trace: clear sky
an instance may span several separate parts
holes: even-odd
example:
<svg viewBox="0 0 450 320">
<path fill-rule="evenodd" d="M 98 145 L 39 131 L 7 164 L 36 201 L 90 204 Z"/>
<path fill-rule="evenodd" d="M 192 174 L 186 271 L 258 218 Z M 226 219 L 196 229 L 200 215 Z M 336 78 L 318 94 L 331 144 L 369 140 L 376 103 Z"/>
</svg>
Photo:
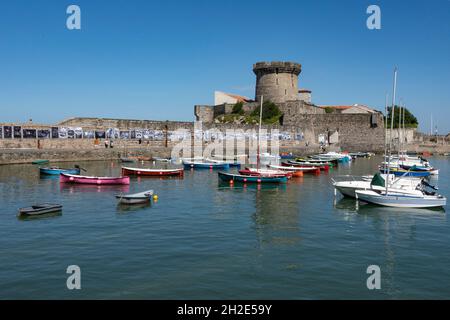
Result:
<svg viewBox="0 0 450 320">
<path fill-rule="evenodd" d="M 412 1 L 391 0 L 383 1 L 347 0 L 343 1 L 233 0 L 146 1 L 56 0 L 37 1 L 19 0 L 4 0 L 0 6 L 0 122 L 32 120 L 41 123 L 54 123 L 68 117 L 85 116 L 164 120 L 194 120 L 193 105 L 198 104 L 212 104 L 214 89 L 254 97 L 255 78 L 251 64 L 264 60 L 286 60 L 302 63 L 299 87 L 312 90 L 313 102 L 317 104 L 365 104 L 383 110 L 386 92 L 391 94 L 393 67 L 398 66 L 398 95 L 419 119 L 421 129 L 429 132 L 431 113 L 441 134 L 450 131 L 450 0 Z M 81 30 L 67 30 L 66 25 L 66 9 L 71 3 L 81 7 Z M 370 30 L 366 28 L 367 8 L 371 3 L 381 6 L 381 30 Z"/>
</svg>

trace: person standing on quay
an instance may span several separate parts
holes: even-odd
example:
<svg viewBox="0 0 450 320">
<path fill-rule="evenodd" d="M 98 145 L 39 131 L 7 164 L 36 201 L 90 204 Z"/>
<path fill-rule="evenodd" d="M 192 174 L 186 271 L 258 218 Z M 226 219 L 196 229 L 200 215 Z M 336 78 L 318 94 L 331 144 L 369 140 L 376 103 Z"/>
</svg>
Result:
<svg viewBox="0 0 450 320">
<path fill-rule="evenodd" d="M 105 148 L 108 148 L 108 140 L 105 140 Z"/>
</svg>

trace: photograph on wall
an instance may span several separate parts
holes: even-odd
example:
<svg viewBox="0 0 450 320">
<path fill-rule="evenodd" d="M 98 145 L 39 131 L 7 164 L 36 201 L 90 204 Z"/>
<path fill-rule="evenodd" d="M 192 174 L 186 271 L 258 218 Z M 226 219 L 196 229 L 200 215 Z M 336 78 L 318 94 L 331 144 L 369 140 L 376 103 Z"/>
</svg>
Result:
<svg viewBox="0 0 450 320">
<path fill-rule="evenodd" d="M 23 129 L 23 138 L 36 138 L 36 136 L 37 132 L 36 129 Z"/>
<path fill-rule="evenodd" d="M 104 131 L 95 131 L 95 138 L 100 139 L 105 139 L 106 137 L 106 132 Z"/>
<path fill-rule="evenodd" d="M 74 134 L 74 138 L 78 139 L 82 139 L 83 137 L 83 131 L 81 127 L 75 127 L 77 128 L 73 128 Z"/>
<path fill-rule="evenodd" d="M 21 139 L 22 137 L 22 127 L 20 126 L 14 126 L 13 129 L 13 137 L 16 139 Z"/>
<path fill-rule="evenodd" d="M 83 137 L 86 139 L 92 139 L 96 137 L 95 132 L 94 130 L 87 130 L 89 131 L 84 131 L 83 133 Z"/>
<path fill-rule="evenodd" d="M 67 138 L 71 139 L 75 139 L 75 132 L 74 128 L 69 128 L 71 127 L 67 128 Z"/>
<path fill-rule="evenodd" d="M 141 129 L 137 129 L 136 131 L 135 129 L 135 139 L 142 139 L 143 137 L 143 131 Z"/>
<path fill-rule="evenodd" d="M 37 137 L 40 139 L 46 139 L 50 138 L 51 135 L 50 130 L 51 129 L 39 129 L 37 132 Z"/>
<path fill-rule="evenodd" d="M 120 135 L 120 133 L 119 129 L 115 128 L 110 128 L 106 130 L 106 138 L 113 139 L 119 139 Z"/>
<path fill-rule="evenodd" d="M 128 131 L 120 131 L 120 139 L 129 139 L 130 137 L 130 132 Z"/>
<path fill-rule="evenodd" d="M 68 128 L 64 127 L 60 127 L 58 131 L 59 138 L 64 138 L 62 139 L 68 138 Z"/>
<path fill-rule="evenodd" d="M 51 130 L 51 137 L 52 139 L 56 139 L 59 138 L 59 134 L 58 127 L 52 127 Z"/>
<path fill-rule="evenodd" d="M 3 129 L 3 137 L 7 139 L 10 138 L 12 138 L 12 127 L 10 126 L 4 126 Z"/>
</svg>

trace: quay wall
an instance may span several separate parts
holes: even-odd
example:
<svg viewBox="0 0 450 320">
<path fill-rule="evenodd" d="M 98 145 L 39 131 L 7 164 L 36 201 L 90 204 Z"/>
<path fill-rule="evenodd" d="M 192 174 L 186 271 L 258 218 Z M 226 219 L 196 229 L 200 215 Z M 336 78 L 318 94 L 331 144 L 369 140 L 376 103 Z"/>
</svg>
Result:
<svg viewBox="0 0 450 320">
<path fill-rule="evenodd" d="M 33 160 L 42 158 L 59 161 L 109 159 L 117 159 L 121 156 L 134 155 L 165 157 L 169 157 L 173 147 L 180 143 L 181 137 L 172 137 L 173 133 L 180 129 L 184 130 L 185 138 L 190 137 L 192 141 L 195 134 L 194 122 L 135 120 L 88 118 L 72 118 L 53 125 L 45 125 L 30 123 L 19 124 L 9 123 L 0 123 L 0 159 L 0 164 L 29 162 Z M 350 115 L 344 114 L 295 114 L 284 119 L 283 125 L 263 126 L 263 129 L 273 130 L 277 129 L 279 133 L 279 151 L 305 155 L 320 152 L 323 144 L 326 150 L 361 151 L 383 152 L 385 139 L 382 114 L 358 114 Z M 80 128 L 85 132 L 104 132 L 112 128 L 117 129 L 117 134 L 125 132 L 129 135 L 132 131 L 147 130 L 152 134 L 147 138 L 142 138 L 141 144 L 137 138 L 130 135 L 125 138 L 118 136 L 114 138 L 113 148 L 105 149 L 104 144 L 106 136 L 98 138 L 91 136 L 87 137 L 83 135 L 70 138 L 64 138 L 49 136 L 43 137 L 14 137 L 14 133 L 10 133 L 10 137 L 5 136 L 5 127 L 48 131 L 59 128 Z M 406 148 L 411 151 L 421 152 L 444 153 L 450 152 L 450 143 L 449 138 L 443 136 L 437 137 L 420 134 L 414 131 L 408 131 Z M 228 130 L 238 130 L 249 133 L 254 136 L 258 129 L 255 125 L 202 123 L 202 131 L 209 134 L 203 137 L 203 148 L 215 142 L 214 132 L 219 131 L 224 133 Z M 250 143 L 247 139 L 245 143 L 248 151 Z M 394 131 L 393 138 L 399 133 Z"/>
</svg>

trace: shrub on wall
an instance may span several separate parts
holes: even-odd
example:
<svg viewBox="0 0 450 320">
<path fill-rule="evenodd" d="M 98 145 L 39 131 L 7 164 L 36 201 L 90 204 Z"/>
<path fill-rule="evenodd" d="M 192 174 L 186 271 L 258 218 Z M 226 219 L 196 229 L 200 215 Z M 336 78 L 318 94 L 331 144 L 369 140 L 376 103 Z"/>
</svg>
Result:
<svg viewBox="0 0 450 320">
<path fill-rule="evenodd" d="M 240 115 L 244 114 L 243 107 L 243 102 L 238 102 L 233 106 L 232 113 L 235 114 L 242 114 Z"/>
</svg>

